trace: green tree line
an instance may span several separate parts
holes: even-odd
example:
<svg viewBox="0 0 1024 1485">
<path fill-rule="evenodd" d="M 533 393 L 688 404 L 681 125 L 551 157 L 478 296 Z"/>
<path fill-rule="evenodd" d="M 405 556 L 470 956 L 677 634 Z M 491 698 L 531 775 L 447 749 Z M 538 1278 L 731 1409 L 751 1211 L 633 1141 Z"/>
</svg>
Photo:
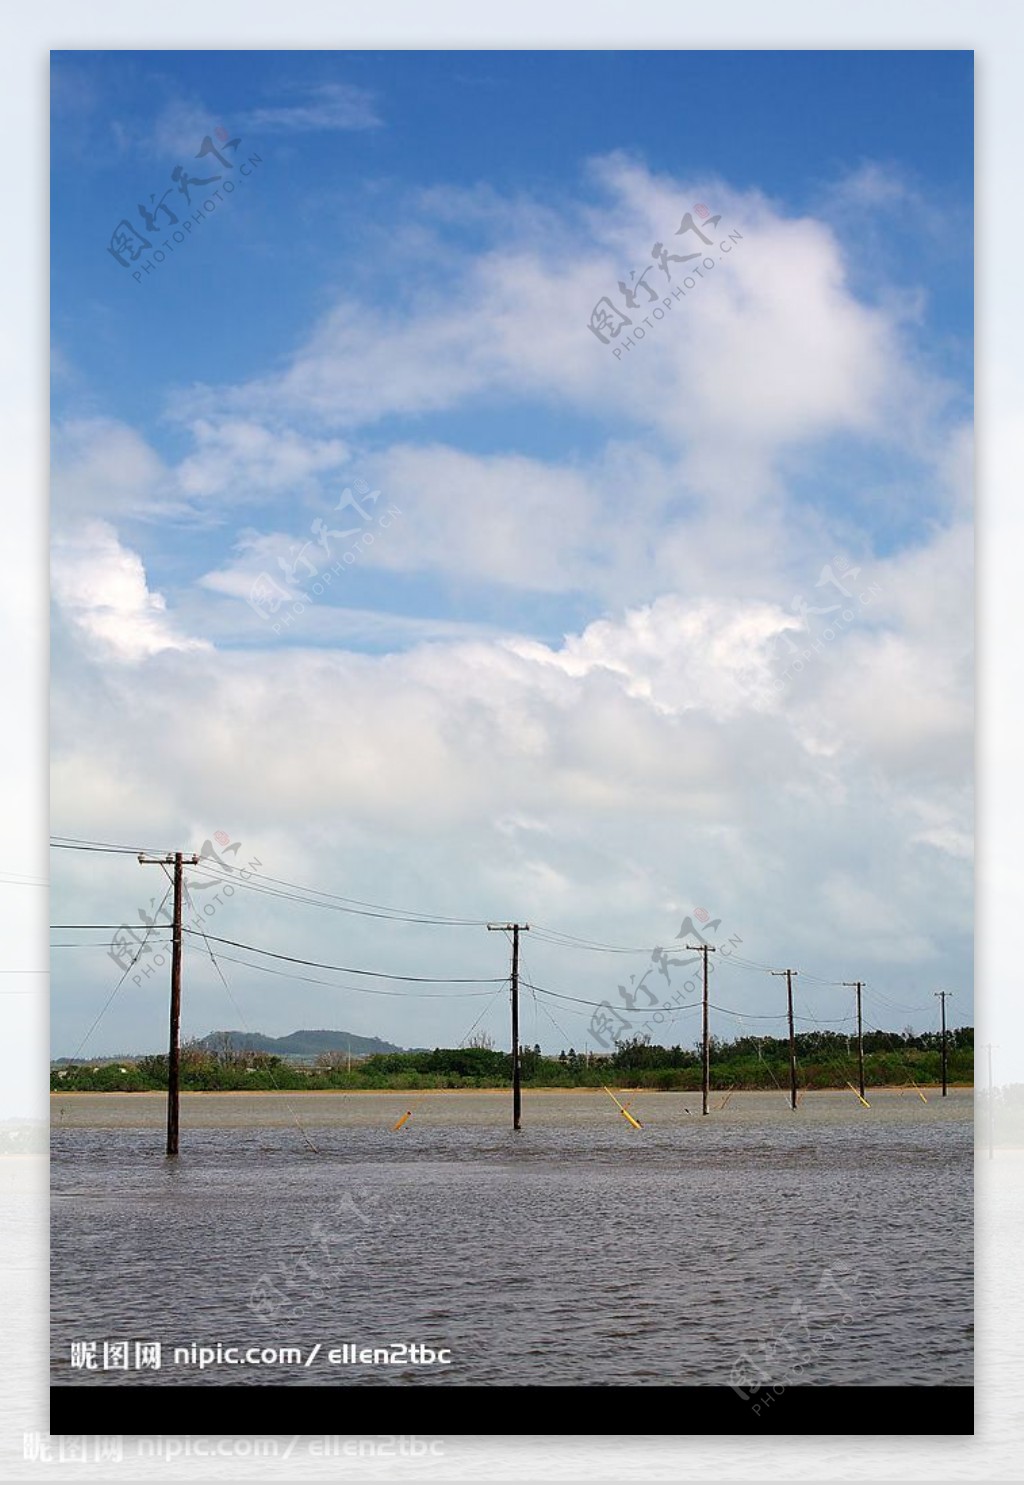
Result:
<svg viewBox="0 0 1024 1485">
<path fill-rule="evenodd" d="M 265 1053 L 206 1048 L 190 1042 L 181 1051 L 181 1087 L 189 1091 L 483 1088 L 508 1086 L 512 1075 L 512 1055 L 483 1045 L 380 1054 L 350 1061 L 344 1054 L 329 1053 L 307 1066 Z M 605 1083 L 667 1091 L 698 1089 L 701 1084 L 700 1051 L 678 1045 L 666 1048 L 641 1036 L 620 1044 L 607 1057 L 570 1049 L 555 1056 L 544 1055 L 538 1045 L 521 1049 L 523 1086 L 558 1088 L 598 1087 Z M 875 1087 L 938 1083 L 941 1073 L 941 1039 L 938 1033 L 905 1033 L 872 1032 L 864 1036 L 866 1082 Z M 712 1038 L 712 1085 L 717 1089 L 763 1090 L 789 1085 L 789 1048 L 788 1039 L 744 1036 L 730 1042 Z M 119 1062 L 67 1064 L 50 1070 L 53 1091 L 158 1091 L 167 1087 L 167 1056 L 149 1055 Z M 856 1040 L 830 1031 L 802 1032 L 796 1038 L 799 1086 L 811 1089 L 840 1088 L 857 1077 Z M 948 1076 L 951 1083 L 973 1083 L 973 1028 L 963 1026 L 947 1033 Z"/>
</svg>

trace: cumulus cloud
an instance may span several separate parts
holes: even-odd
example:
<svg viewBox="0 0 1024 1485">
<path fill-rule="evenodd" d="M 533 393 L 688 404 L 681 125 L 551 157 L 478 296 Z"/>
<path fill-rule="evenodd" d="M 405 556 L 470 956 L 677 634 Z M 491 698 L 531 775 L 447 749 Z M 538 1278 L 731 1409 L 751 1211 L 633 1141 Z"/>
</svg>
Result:
<svg viewBox="0 0 1024 1485">
<path fill-rule="evenodd" d="M 58 542 L 54 598 L 73 629 L 54 730 L 55 815 L 69 832 L 174 841 L 224 827 L 254 843 L 279 876 L 370 899 L 483 918 L 519 913 L 627 944 L 664 934 L 698 903 L 723 917 L 764 964 L 797 954 L 828 979 L 849 979 L 863 960 L 896 968 L 909 995 L 969 932 L 970 591 L 968 437 L 947 406 L 947 388 L 911 347 L 900 303 L 870 303 L 852 286 L 844 243 L 829 224 L 713 181 L 671 181 L 620 155 L 592 164 L 601 201 L 522 211 L 488 191 L 423 196 L 415 232 L 388 245 L 409 280 L 383 305 L 338 299 L 281 368 L 238 386 L 178 393 L 170 412 L 189 448 L 176 462 L 159 458 L 141 436 L 113 423 L 72 426 L 60 475 L 60 508 L 94 518 Z M 278 644 L 248 607 L 253 579 L 310 536 L 313 519 L 334 520 L 337 492 L 353 470 L 365 475 L 403 515 L 359 560 L 377 608 L 344 589 L 319 599 Z M 679 249 L 680 213 L 701 200 L 743 235 L 664 316 L 641 342 L 617 359 L 586 328 L 592 304 L 648 261 L 655 240 Z M 297 924 L 282 907 L 238 903 L 238 937 L 331 960 L 421 970 L 423 959 L 479 974 L 494 961 L 475 939 L 438 943 L 359 921 Z M 165 509 L 208 524 L 172 611 L 146 584 L 144 536 L 118 534 L 130 514 Z M 593 965 L 527 943 L 539 981 L 588 995 L 605 987 Z M 402 1006 L 402 1040 L 462 1035 L 453 1011 Z M 888 494 L 877 478 L 898 458 L 915 527 L 882 533 Z M 293 1030 L 288 1009 L 249 975 L 250 1020 L 269 1030 Z M 542 427 L 533 448 L 476 436 L 475 419 L 499 411 L 503 427 Z M 821 574 L 841 551 L 858 571 L 840 602 Z M 765 990 L 738 977 L 725 1004 L 759 1015 Z M 446 232 L 469 221 L 486 246 L 444 254 Z M 853 490 L 835 483 L 835 448 L 864 459 Z M 465 595 L 514 597 L 491 628 Z M 845 1014 L 844 992 L 825 987 L 813 1004 L 820 1016 Z"/>
<path fill-rule="evenodd" d="M 200 652 L 131 686 L 115 669 L 91 676 L 55 727 L 54 804 L 65 830 L 109 804 L 108 829 L 155 840 L 229 824 L 275 863 L 272 874 L 366 898 L 473 917 L 515 911 L 620 943 L 665 937 L 673 916 L 701 904 L 723 916 L 762 963 L 797 953 L 806 967 L 836 979 L 846 964 L 898 966 L 912 979 L 932 973 L 967 926 L 970 876 L 964 859 L 962 777 L 938 776 L 934 759 L 949 747 L 949 718 L 934 705 L 915 717 L 914 749 L 897 757 L 876 715 L 874 697 L 840 717 L 824 708 L 850 686 L 846 655 L 820 656 L 783 704 L 760 707 L 766 638 L 790 619 L 771 607 L 690 606 L 669 597 L 617 621 L 600 620 L 554 648 L 523 639 L 438 637 L 394 655 L 356 655 L 341 648 Z M 484 973 L 484 957 L 472 943 L 388 932 L 385 941 L 356 919 L 339 931 L 314 913 L 303 919 L 243 902 L 233 907 L 233 937 L 336 962 L 343 941 L 349 961 L 413 972 L 421 955 L 455 973 Z M 537 982 L 588 996 L 603 985 L 593 964 L 537 947 L 529 952 Z M 402 1036 L 416 1040 L 464 1032 L 455 1009 L 402 1008 Z M 256 974 L 246 974 L 248 1015 L 284 1030 L 287 1016 Z M 926 637 L 912 638 L 904 678 L 927 675 L 935 657 Z M 891 638 L 880 629 L 861 637 L 859 685 L 875 645 L 884 676 Z M 723 1004 L 758 1012 L 756 988 L 740 977 Z M 817 1016 L 842 1014 L 841 991 L 815 997 Z M 349 999 L 331 1014 L 348 1025 L 360 1002 Z M 959 747 L 968 748 L 967 715 L 960 701 Z M 824 718 L 834 727 L 830 747 L 818 745 Z"/>
<path fill-rule="evenodd" d="M 86 638 L 99 659 L 134 663 L 168 650 L 193 651 L 208 648 L 206 642 L 181 635 L 167 614 L 164 596 L 149 590 L 140 556 L 121 545 L 113 528 L 104 522 L 91 521 L 67 533 L 58 533 L 54 542 L 52 560 L 52 586 L 55 603 Z"/>
<path fill-rule="evenodd" d="M 960 667 L 934 673 L 940 643 L 926 625 L 894 635 L 884 624 L 847 635 L 806 665 L 781 702 L 769 687 L 771 640 L 795 628 L 795 617 L 772 605 L 694 603 L 669 595 L 642 609 L 594 622 L 556 647 L 514 637 L 415 645 L 402 655 L 374 657 L 337 650 L 209 652 L 175 683 L 196 689 L 193 730 L 225 707 L 237 721 L 236 735 L 215 730 L 191 753 L 208 780 L 216 779 L 238 808 L 258 777 L 264 805 L 281 822 L 313 801 L 383 824 L 399 815 L 448 828 L 465 819 L 491 820 L 517 799 L 541 818 L 600 802 L 602 810 L 626 814 L 643 803 L 702 818 L 733 814 L 750 789 L 749 774 L 780 789 L 802 778 L 840 779 L 877 770 L 911 775 L 923 787 L 959 772 L 969 743 L 969 701 Z M 147 594 L 140 565 L 104 532 L 92 537 L 89 554 L 102 550 L 108 567 L 99 580 L 109 596 L 111 566 L 127 591 L 110 605 L 118 616 L 141 611 L 166 621 L 160 600 Z M 96 601 L 63 579 L 57 600 L 85 617 L 90 634 Z M 883 711 L 869 685 L 900 687 Z M 140 647 L 144 654 L 177 643 L 161 626 L 160 640 Z M 911 746 L 893 743 L 888 732 L 911 732 Z M 236 754 L 240 735 L 247 737 L 244 761 Z M 832 746 L 821 745 L 822 729 L 832 729 Z"/>
</svg>

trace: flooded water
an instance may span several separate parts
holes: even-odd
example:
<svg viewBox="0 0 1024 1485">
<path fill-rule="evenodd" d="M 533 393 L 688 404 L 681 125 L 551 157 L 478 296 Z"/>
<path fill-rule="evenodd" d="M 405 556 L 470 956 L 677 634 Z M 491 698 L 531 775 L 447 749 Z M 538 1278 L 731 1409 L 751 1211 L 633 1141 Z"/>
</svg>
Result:
<svg viewBox="0 0 1024 1485">
<path fill-rule="evenodd" d="M 641 1385 L 754 1384 L 755 1379 L 823 1385 L 971 1383 L 973 1099 L 967 1090 L 948 1096 L 869 1092 L 870 1110 L 849 1094 L 807 1094 L 795 1114 L 780 1094 L 714 1095 L 708 1119 L 693 1094 L 619 1094 L 645 1127 L 632 1129 L 604 1092 L 525 1093 L 523 1130 L 512 1132 L 508 1094 L 196 1094 L 183 1097 L 180 1159 L 163 1159 L 164 1099 L 155 1095 L 54 1095 L 52 1102 L 52 1376 L 56 1384 Z M 148 1365 L 134 1343 L 161 1342 L 160 1369 Z"/>
</svg>

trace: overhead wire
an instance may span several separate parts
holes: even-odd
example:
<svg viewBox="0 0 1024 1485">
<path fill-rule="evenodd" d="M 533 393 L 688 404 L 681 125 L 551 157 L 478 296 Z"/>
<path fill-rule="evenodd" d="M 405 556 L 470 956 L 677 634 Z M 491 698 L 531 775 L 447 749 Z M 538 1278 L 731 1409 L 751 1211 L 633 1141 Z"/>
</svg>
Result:
<svg viewBox="0 0 1024 1485">
<path fill-rule="evenodd" d="M 80 838 L 55 836 L 50 838 L 50 847 L 58 849 L 98 852 L 112 854 L 137 854 L 168 855 L 173 856 L 175 852 L 147 846 L 132 846 L 103 842 L 87 841 Z"/>
<path fill-rule="evenodd" d="M 456 977 L 416 976 L 384 972 L 337 965 L 284 954 L 214 935 L 208 935 L 213 941 L 277 960 L 308 967 L 334 970 L 341 973 L 350 973 L 369 977 L 409 983 L 451 984 L 493 984 L 499 982 L 494 977 Z M 195 929 L 183 927 L 183 933 L 197 933 Z"/>
<path fill-rule="evenodd" d="M 220 872 L 206 863 L 201 862 L 199 868 L 192 867 L 193 873 L 199 873 L 213 882 L 217 881 L 263 895 L 340 912 L 387 921 L 404 922 L 426 926 L 479 928 L 486 925 L 486 920 L 449 917 L 445 915 L 413 912 L 389 908 L 383 905 L 373 904 L 312 888 L 305 887 L 261 874 L 248 879 L 236 878 L 230 874 L 234 869 L 228 867 L 226 872 Z"/>
<path fill-rule="evenodd" d="M 431 998 L 449 1000 L 483 997 L 491 995 L 490 990 L 458 990 L 449 992 L 411 991 L 388 990 L 356 985 L 275 969 L 270 966 L 237 958 L 220 952 L 219 957 L 222 961 L 264 973 L 303 983 L 311 983 L 361 994 L 408 1000 Z"/>
<path fill-rule="evenodd" d="M 237 869 L 205 856 L 190 872 L 203 876 L 209 883 L 219 882 L 274 898 L 382 920 L 407 923 L 420 926 L 485 927 L 488 920 L 398 909 L 260 874 L 258 878 L 236 876 Z M 336 965 L 278 953 L 246 943 L 209 935 L 216 943 L 305 968 L 316 968 L 405 983 L 497 985 L 503 981 L 493 978 L 413 976 Z M 532 924 L 531 929 L 534 941 L 572 950 L 630 955 L 650 952 L 650 945 L 616 945 L 567 933 L 541 924 Z M 53 836 L 53 848 L 123 854 L 147 853 L 173 856 L 175 852 L 67 836 Z M 771 973 L 772 967 L 731 950 L 720 961 L 751 972 Z M 887 1009 L 921 1012 L 924 1008 L 893 1001 L 879 991 L 865 985 Z M 115 930 L 124 924 L 54 924 L 53 930 Z M 597 1008 L 604 1004 L 535 986 L 537 992 Z M 803 981 L 836 988 L 843 983 L 801 970 Z M 751 1019 L 776 1019 L 753 1013 L 739 1013 L 714 1003 L 714 1009 Z M 680 1005 L 671 1007 L 669 1027 L 691 1006 Z M 849 1018 L 826 1022 L 812 1016 L 798 1018 L 826 1026 L 844 1024 Z M 70 949 L 90 946 L 83 942 L 53 943 L 52 948 Z M 152 923 L 147 930 L 164 929 L 171 925 Z M 183 932 L 193 933 L 206 931 L 185 926 Z M 634 1013 L 651 1007 L 628 1007 Z M 238 962 L 222 954 L 226 962 Z"/>
<path fill-rule="evenodd" d="M 481 927 L 486 925 L 486 920 L 398 909 L 275 878 L 261 872 L 258 879 L 245 879 L 235 875 L 236 868 L 224 864 L 222 871 L 208 857 L 204 857 L 190 869 L 193 874 L 201 874 L 213 881 L 220 881 L 264 894 L 364 916 L 376 917 L 435 926 Z M 154 848 L 88 841 L 69 837 L 52 837 L 51 844 L 54 848 L 120 854 L 149 854 L 174 856 L 174 852 L 159 851 Z"/>
<path fill-rule="evenodd" d="M 253 1034 L 247 1023 L 243 1010 L 239 1004 L 208 940 L 207 935 L 202 933 L 210 959 L 241 1022 L 243 1031 L 251 1037 Z M 286 1104 L 307 1147 L 314 1153 L 319 1153 L 318 1149 L 309 1136 L 287 1094 L 287 1090 L 281 1088 L 274 1075 L 272 1066 L 265 1068 L 277 1092 L 284 1095 Z M 193 909 L 194 905 L 187 885 L 183 879 L 182 884 L 184 893 Z"/>
<path fill-rule="evenodd" d="M 122 973 L 110 994 L 82 1039 L 69 1061 L 74 1062 L 113 1002 L 129 972 L 139 960 L 147 945 L 150 931 L 153 925 L 150 924 L 134 956 Z M 160 905 L 162 909 L 170 892 L 169 887 Z"/>
</svg>

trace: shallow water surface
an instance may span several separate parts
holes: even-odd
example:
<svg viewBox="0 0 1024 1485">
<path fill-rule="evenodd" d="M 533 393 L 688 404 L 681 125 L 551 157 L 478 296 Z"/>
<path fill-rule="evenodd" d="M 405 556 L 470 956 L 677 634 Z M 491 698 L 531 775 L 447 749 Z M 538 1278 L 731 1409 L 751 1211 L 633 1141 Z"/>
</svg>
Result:
<svg viewBox="0 0 1024 1485">
<path fill-rule="evenodd" d="M 819 1385 L 971 1383 L 973 1098 L 963 1089 L 946 1098 L 869 1092 L 870 1110 L 849 1094 L 810 1094 L 794 1113 L 781 1094 L 714 1095 L 707 1119 L 693 1094 L 619 1094 L 645 1126 L 635 1131 L 603 1092 L 525 1093 L 523 1130 L 512 1132 L 508 1094 L 185 1094 L 179 1159 L 163 1158 L 164 1099 L 155 1095 L 53 1095 L 52 1364 L 56 1384 L 643 1385 L 722 1384 L 760 1376 Z M 72 1342 L 96 1342 L 96 1369 L 72 1364 Z M 134 1344 L 161 1342 L 160 1369 L 143 1366 Z M 449 1365 L 423 1359 L 432 1351 L 450 1353 Z M 251 1359 L 232 1362 L 223 1352 L 233 1346 Z M 408 1108 L 413 1115 L 398 1133 L 391 1127 Z M 214 1353 L 201 1368 L 199 1346 Z"/>
</svg>

